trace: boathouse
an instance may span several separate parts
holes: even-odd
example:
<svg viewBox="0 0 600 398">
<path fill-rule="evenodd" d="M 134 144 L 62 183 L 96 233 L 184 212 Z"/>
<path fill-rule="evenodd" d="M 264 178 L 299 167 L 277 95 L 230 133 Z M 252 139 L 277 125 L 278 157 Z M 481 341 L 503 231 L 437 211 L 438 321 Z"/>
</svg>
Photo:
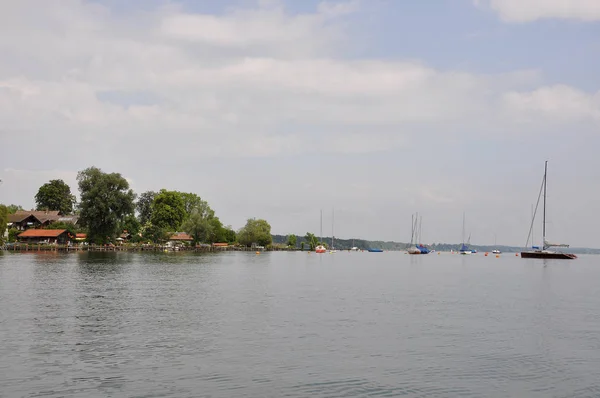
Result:
<svg viewBox="0 0 600 398">
<path fill-rule="evenodd" d="M 29 229 L 18 235 L 19 241 L 24 243 L 33 244 L 65 244 L 71 241 L 71 237 L 68 230 L 62 229 L 63 230 L 47 229 Z"/>
</svg>

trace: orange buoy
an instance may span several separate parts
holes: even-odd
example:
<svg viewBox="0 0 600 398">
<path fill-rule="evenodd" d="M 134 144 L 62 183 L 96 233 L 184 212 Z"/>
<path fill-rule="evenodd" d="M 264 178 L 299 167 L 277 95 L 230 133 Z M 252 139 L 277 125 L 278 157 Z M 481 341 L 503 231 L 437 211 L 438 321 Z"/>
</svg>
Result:
<svg viewBox="0 0 600 398">
<path fill-rule="evenodd" d="M 488 256 L 488 252 L 487 251 L 484 255 L 484 256 Z"/>
<path fill-rule="evenodd" d="M 520 254 L 516 253 L 515 252 L 515 256 L 518 256 Z"/>
<path fill-rule="evenodd" d="M 497 258 L 499 258 L 501 256 L 497 254 L 496 257 Z"/>
<path fill-rule="evenodd" d="M 256 255 L 259 255 L 261 253 L 258 251 L 256 251 Z"/>
</svg>

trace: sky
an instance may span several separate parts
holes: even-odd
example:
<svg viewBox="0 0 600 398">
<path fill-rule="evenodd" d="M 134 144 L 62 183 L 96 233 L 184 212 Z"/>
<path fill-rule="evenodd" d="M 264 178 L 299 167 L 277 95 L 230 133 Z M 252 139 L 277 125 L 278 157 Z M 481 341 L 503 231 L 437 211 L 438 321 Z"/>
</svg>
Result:
<svg viewBox="0 0 600 398">
<path fill-rule="evenodd" d="M 549 163 L 547 229 L 548 240 L 599 249 L 596 230 L 600 222 L 600 4 L 597 0 L 445 0 L 434 1 L 356 0 L 343 1 L 284 0 L 197 1 L 119 0 L 25 0 L 0 4 L 0 203 L 34 206 L 34 195 L 43 183 L 60 177 L 77 192 L 76 173 L 92 165 L 125 176 L 136 193 L 162 188 L 197 193 L 210 204 L 224 223 L 240 229 L 248 218 L 266 218 L 276 234 L 320 233 L 320 213 L 323 209 L 323 235 L 331 236 L 333 211 L 336 237 L 410 241 L 412 213 L 421 213 L 424 243 L 462 241 L 462 219 L 473 244 L 525 245 L 533 206 L 537 199 L 546 159 Z M 540 236 L 540 221 L 534 235 Z"/>
</svg>

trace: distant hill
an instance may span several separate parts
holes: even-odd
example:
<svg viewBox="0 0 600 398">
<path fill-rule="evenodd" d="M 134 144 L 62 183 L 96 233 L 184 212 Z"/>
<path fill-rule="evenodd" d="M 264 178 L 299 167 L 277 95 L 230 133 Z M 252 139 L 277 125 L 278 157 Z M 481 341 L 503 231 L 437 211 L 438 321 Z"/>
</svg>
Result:
<svg viewBox="0 0 600 398">
<path fill-rule="evenodd" d="M 372 241 L 361 239 L 343 239 L 335 238 L 334 243 L 337 250 L 349 250 L 353 245 L 363 250 L 374 248 L 390 251 L 402 251 L 409 247 L 409 243 L 389 241 Z M 522 247 L 509 246 L 475 245 L 470 245 L 470 247 L 475 249 L 480 252 L 490 252 L 496 248 L 503 252 L 514 253 L 522 251 Z M 431 250 L 442 251 L 458 250 L 461 244 L 457 243 L 453 244 L 449 243 L 436 243 L 427 245 Z M 600 254 L 600 249 L 584 248 L 569 248 L 568 251 L 577 254 Z M 281 235 L 273 235 L 273 243 L 284 244 L 287 242 L 287 236 Z M 297 236 L 297 246 L 301 248 L 301 242 L 305 241 L 304 236 Z M 332 237 L 322 237 L 326 243 L 330 244 Z"/>
</svg>

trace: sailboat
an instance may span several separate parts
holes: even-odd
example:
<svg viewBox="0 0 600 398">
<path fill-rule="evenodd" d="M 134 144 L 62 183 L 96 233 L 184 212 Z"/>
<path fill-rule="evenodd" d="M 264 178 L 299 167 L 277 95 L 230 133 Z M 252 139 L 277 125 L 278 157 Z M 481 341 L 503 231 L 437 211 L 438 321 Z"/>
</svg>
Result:
<svg viewBox="0 0 600 398">
<path fill-rule="evenodd" d="M 491 251 L 493 252 L 491 253 L 496 254 L 501 254 L 501 251 L 499 249 L 495 249 Z M 494 234 L 494 247 L 496 247 L 496 234 Z"/>
<path fill-rule="evenodd" d="M 327 250 L 326 249 L 322 244 L 320 244 L 315 248 L 315 252 L 319 254 L 326 253 Z M 322 236 L 322 209 L 321 211 L 320 230 L 320 239 L 321 243 L 323 241 Z"/>
<path fill-rule="evenodd" d="M 543 244 L 541 250 L 535 247 L 531 247 L 535 250 L 525 251 L 521 251 L 521 257 L 524 258 L 558 259 L 576 259 L 577 257 L 575 254 L 559 252 L 560 251 L 550 251 L 549 248 L 554 247 L 569 247 L 569 244 L 554 244 L 546 241 L 546 202 L 547 180 L 547 162 L 546 160 L 544 175 L 540 195 L 538 195 L 538 205 L 539 203 L 539 197 L 541 194 L 543 188 L 543 214 L 542 231 L 543 229 L 542 240 Z M 531 223 L 530 230 L 526 245 L 528 247 L 533 228 L 535 217 L 535 212 Z M 537 211 L 537 204 L 536 209 Z"/>
<path fill-rule="evenodd" d="M 334 211 L 332 208 L 332 231 L 331 244 L 330 253 L 335 253 L 338 251 L 335 249 L 334 242 Z"/>
<path fill-rule="evenodd" d="M 430 251 L 426 246 L 421 243 L 419 243 L 417 246 L 420 252 L 420 254 L 426 254 L 430 253 Z M 419 228 L 417 238 L 419 242 L 423 242 L 422 241 L 422 216 L 420 216 L 419 221 Z"/>
<path fill-rule="evenodd" d="M 464 255 L 469 255 L 473 253 L 473 252 L 465 242 L 464 237 L 465 239 L 465 213 L 463 213 L 463 223 L 462 240 L 462 244 L 460 249 L 459 250 L 459 254 Z M 470 242 L 470 236 L 469 238 L 469 244 Z"/>
<path fill-rule="evenodd" d="M 417 247 L 415 243 L 413 243 L 415 239 L 415 235 L 416 225 L 415 216 L 413 213 L 412 217 L 411 226 L 411 239 L 409 248 L 407 250 L 408 254 L 421 254 L 421 252 Z M 418 217 L 418 212 L 417 215 Z"/>
</svg>

